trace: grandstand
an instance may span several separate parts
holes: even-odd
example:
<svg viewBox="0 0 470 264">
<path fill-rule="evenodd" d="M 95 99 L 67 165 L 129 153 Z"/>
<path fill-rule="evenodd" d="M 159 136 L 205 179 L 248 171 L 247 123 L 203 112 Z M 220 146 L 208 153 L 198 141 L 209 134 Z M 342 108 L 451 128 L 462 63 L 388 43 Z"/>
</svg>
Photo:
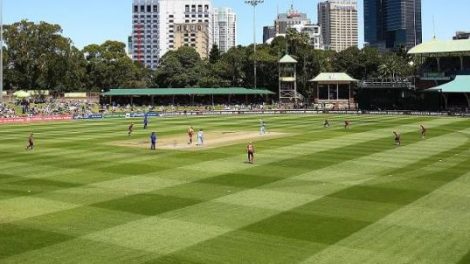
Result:
<svg viewBox="0 0 470 264">
<path fill-rule="evenodd" d="M 461 111 L 470 109 L 470 102 L 468 98 L 470 91 L 466 76 L 470 75 L 470 40 L 453 40 L 445 41 L 435 39 L 421 44 L 410 50 L 408 54 L 415 56 L 421 63 L 416 84 L 418 91 L 432 92 L 439 93 L 440 107 L 447 110 L 456 110 Z M 425 104 L 436 99 L 437 94 L 426 93 L 421 96 Z M 445 85 L 451 83 L 451 89 Z"/>
</svg>

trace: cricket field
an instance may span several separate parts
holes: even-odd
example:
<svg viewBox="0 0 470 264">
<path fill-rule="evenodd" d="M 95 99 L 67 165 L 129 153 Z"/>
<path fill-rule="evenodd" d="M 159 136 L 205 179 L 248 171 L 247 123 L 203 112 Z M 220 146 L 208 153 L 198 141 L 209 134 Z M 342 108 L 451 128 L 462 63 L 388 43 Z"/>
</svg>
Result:
<svg viewBox="0 0 470 264">
<path fill-rule="evenodd" d="M 399 116 L 367 116 L 283 115 L 278 116 L 179 117 L 151 119 L 148 130 L 142 129 L 142 119 L 112 119 L 0 126 L 0 263 L 330 263 L 470 263 L 470 120 L 462 118 Z M 186 131 L 190 125 L 206 134 L 204 146 L 187 146 Z M 254 165 L 246 162 L 246 146 L 252 140 L 256 150 Z M 157 150 L 152 152 L 148 140 L 151 132 L 158 132 Z M 32 152 L 25 149 L 31 131 L 34 135 L 36 146 Z M 266 123 L 268 135 L 259 137 L 260 118 Z M 402 146 L 395 146 L 392 131 L 401 133 Z M 422 123 L 428 130 L 426 138 L 421 138 L 419 127 Z M 135 132 L 130 136 L 126 135 L 130 122 L 135 122 Z M 351 129 L 344 129 L 343 120 L 351 120 Z M 323 128 L 324 119 L 329 119 L 331 127 Z"/>
</svg>

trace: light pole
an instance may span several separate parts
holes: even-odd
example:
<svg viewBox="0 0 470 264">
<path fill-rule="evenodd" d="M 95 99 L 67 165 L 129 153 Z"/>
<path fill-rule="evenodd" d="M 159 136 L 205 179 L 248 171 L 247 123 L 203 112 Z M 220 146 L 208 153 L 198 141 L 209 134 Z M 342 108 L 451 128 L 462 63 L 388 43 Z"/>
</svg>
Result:
<svg viewBox="0 0 470 264">
<path fill-rule="evenodd" d="M 4 82 L 3 73 L 3 29 L 3 0 L 0 0 L 0 103 L 3 103 L 3 80 Z"/>
<path fill-rule="evenodd" d="M 253 56 L 254 60 L 254 89 L 258 88 L 257 87 L 257 69 L 256 50 L 256 6 L 264 2 L 264 0 L 245 0 L 245 3 L 253 6 L 253 34 L 254 54 Z"/>
</svg>

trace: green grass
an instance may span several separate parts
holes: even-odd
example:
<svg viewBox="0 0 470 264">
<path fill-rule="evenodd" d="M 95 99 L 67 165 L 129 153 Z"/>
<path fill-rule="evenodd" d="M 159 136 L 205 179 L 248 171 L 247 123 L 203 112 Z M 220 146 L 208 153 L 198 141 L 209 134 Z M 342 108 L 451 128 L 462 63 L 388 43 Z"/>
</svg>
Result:
<svg viewBox="0 0 470 264">
<path fill-rule="evenodd" d="M 209 131 L 258 131 L 259 116 L 201 117 L 151 119 L 149 132 L 141 129 L 141 120 L 134 120 L 139 125 L 130 140 L 127 135 L 128 120 L 79 121 L 75 122 L 0 126 L 0 263 L 447 263 L 470 263 L 470 120 L 457 118 L 362 116 L 328 116 L 333 127 L 325 129 L 321 126 L 326 116 L 264 116 L 269 131 L 285 133 L 285 137 L 257 140 L 256 165 L 245 164 L 245 143 L 195 151 L 160 150 L 153 152 L 146 149 L 112 146 L 109 142 L 147 139 L 150 131 L 157 131 L 160 138 L 184 133 L 189 125 Z M 37 148 L 29 153 L 23 149 L 30 131 L 35 133 Z M 403 146 L 394 146 L 392 131 L 402 132 Z M 429 128 L 428 137 L 421 140 L 419 133 L 420 123 Z M 345 132 L 341 122 L 346 118 L 352 120 L 352 129 Z"/>
</svg>

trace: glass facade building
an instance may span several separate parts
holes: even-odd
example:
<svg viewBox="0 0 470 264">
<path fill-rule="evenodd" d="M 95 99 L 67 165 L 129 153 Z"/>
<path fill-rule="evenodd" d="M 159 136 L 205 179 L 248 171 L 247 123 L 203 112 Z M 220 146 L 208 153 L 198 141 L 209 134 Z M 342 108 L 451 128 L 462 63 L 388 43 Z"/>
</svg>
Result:
<svg viewBox="0 0 470 264">
<path fill-rule="evenodd" d="M 364 0 L 364 17 L 365 41 L 368 45 L 384 49 L 404 48 L 409 49 L 421 43 L 422 37 L 421 0 Z"/>
</svg>

